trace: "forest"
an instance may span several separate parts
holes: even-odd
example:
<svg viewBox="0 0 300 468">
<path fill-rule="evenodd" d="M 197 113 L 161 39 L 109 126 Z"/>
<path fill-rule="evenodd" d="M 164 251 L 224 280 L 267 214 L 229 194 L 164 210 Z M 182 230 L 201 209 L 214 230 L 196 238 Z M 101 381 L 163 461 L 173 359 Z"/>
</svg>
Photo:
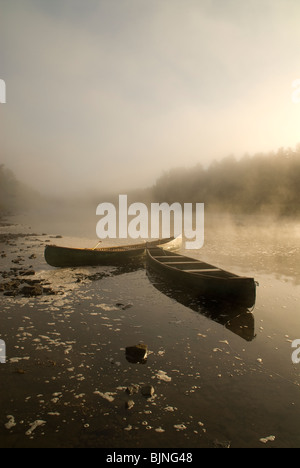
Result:
<svg viewBox="0 0 300 468">
<path fill-rule="evenodd" d="M 162 174 L 151 187 L 132 190 L 128 189 L 128 197 L 134 201 L 165 202 L 170 204 L 174 202 L 187 203 L 205 203 L 205 210 L 234 214 L 269 214 L 275 216 L 300 217 L 300 144 L 294 149 L 289 149 L 280 148 L 277 152 L 246 155 L 239 159 L 233 156 L 229 156 L 214 162 L 205 168 L 200 163 L 193 167 L 174 168 Z M 0 212 L 14 213 L 27 208 L 34 208 L 44 201 L 43 196 L 18 180 L 10 170 L 0 163 Z M 96 202 L 99 203 L 99 194 Z M 112 198 L 111 194 L 108 198 Z"/>
<path fill-rule="evenodd" d="M 34 205 L 39 198 L 39 194 L 35 191 L 24 184 L 17 179 L 12 171 L 7 168 L 2 164 L 0 164 L 0 216 L 4 214 L 8 214 L 17 213 L 21 210 L 34 206 Z"/>
<path fill-rule="evenodd" d="M 207 169 L 200 164 L 190 168 L 177 168 L 163 174 L 157 181 L 152 189 L 153 200 L 160 202 L 205 202 L 205 210 L 220 210 L 234 214 L 253 214 L 262 213 L 281 216 L 300 216 L 300 210 L 299 198 L 300 194 L 300 144 L 294 149 L 288 149 L 280 148 L 276 153 L 260 153 L 252 156 L 246 155 L 240 159 L 230 156 L 218 161 L 213 162 Z"/>
</svg>

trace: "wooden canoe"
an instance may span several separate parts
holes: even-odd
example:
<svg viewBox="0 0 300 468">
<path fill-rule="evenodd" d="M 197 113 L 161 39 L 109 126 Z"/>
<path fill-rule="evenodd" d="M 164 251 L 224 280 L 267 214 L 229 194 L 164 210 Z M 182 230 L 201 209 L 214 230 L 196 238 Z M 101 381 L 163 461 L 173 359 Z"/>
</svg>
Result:
<svg viewBox="0 0 300 468">
<path fill-rule="evenodd" d="M 147 248 L 147 264 L 173 285 L 185 288 L 194 293 L 195 296 L 202 297 L 234 303 L 250 308 L 254 306 L 256 299 L 256 283 L 254 278 L 242 277 L 226 271 L 204 262 L 175 253 L 166 251 L 158 247 Z"/>
<path fill-rule="evenodd" d="M 65 247 L 53 245 L 48 245 L 45 247 L 44 256 L 46 261 L 50 266 L 57 267 L 76 267 L 85 266 L 114 265 L 123 264 L 144 254 L 147 247 L 163 245 L 167 248 L 172 249 L 179 245 L 181 239 L 172 237 L 167 239 L 163 239 L 131 245 L 126 245 L 115 247 L 105 247 L 94 249 Z"/>
</svg>

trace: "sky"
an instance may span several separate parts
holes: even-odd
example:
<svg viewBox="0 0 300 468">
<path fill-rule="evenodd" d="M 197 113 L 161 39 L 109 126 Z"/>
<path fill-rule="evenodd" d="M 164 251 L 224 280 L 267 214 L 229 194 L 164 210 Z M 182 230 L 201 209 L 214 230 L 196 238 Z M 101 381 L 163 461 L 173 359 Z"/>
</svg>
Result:
<svg viewBox="0 0 300 468">
<path fill-rule="evenodd" d="M 6 104 L 0 104 L 0 162 L 12 169 L 18 178 L 43 193 L 57 195 L 63 194 L 100 193 L 107 190 L 123 193 L 130 189 L 151 186 L 163 172 L 175 167 L 191 167 L 199 163 L 206 167 L 213 161 L 232 154 L 240 157 L 247 153 L 276 151 L 280 147 L 295 147 L 300 141 L 300 104 L 292 99 L 292 83 L 300 77 L 300 0 L 29 0 L 0 0 L 0 78 L 6 83 Z"/>
</svg>

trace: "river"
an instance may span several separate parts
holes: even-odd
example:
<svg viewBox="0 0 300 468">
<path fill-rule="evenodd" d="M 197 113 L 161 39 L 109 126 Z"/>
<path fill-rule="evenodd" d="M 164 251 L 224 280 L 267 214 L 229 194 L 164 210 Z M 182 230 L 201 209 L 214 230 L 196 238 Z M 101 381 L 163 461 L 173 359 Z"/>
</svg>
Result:
<svg viewBox="0 0 300 468">
<path fill-rule="evenodd" d="M 0 243 L 2 275 L 15 266 L 34 269 L 35 277 L 60 294 L 27 298 L 20 296 L 11 297 L 1 294 L 1 338 L 6 343 L 6 363 L 0 364 L 1 390 L 0 447 L 29 447 L 190 448 L 194 447 L 269 448 L 300 448 L 300 365 L 292 362 L 292 342 L 300 338 L 299 304 L 300 292 L 300 222 L 268 220 L 254 216 L 235 219 L 224 216 L 207 217 L 205 228 L 205 243 L 202 250 L 184 252 L 235 273 L 254 277 L 257 282 L 257 299 L 253 310 L 240 312 L 219 303 L 195 302 L 185 294 L 149 273 L 143 263 L 126 268 L 102 267 L 58 270 L 50 267 L 43 261 L 44 244 L 52 243 L 93 247 L 97 241 L 92 230 L 93 222 L 63 221 L 55 224 L 52 219 L 40 217 L 37 222 L 27 216 L 14 219 L 14 226 L 1 226 L 1 233 L 22 232 L 23 236 Z M 147 344 L 149 353 L 145 363 L 133 363 L 126 360 L 125 348 L 141 342 Z M 146 385 L 154 386 L 154 394 L 148 399 L 140 391 Z M 135 389 L 131 395 L 125 390 L 131 386 Z"/>
</svg>

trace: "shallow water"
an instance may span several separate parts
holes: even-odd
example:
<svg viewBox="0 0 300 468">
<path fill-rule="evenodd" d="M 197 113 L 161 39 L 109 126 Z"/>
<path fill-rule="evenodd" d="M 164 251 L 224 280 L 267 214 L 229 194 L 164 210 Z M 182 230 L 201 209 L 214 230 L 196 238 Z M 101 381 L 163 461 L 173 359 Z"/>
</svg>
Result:
<svg viewBox="0 0 300 468">
<path fill-rule="evenodd" d="M 105 267 L 57 270 L 44 265 L 43 248 L 46 243 L 94 243 L 89 232 L 77 238 L 72 227 L 72 239 L 67 238 L 69 228 L 49 231 L 48 235 L 16 239 L 11 245 L 0 245 L 6 255 L 0 270 L 9 269 L 17 255 L 23 256 L 23 265 L 32 265 L 38 278 L 48 282 L 60 295 L 31 298 L 1 296 L 1 320 L 0 339 L 6 340 L 7 362 L 0 365 L 0 378 L 4 384 L 0 388 L 0 447 L 212 447 L 221 442 L 236 447 L 300 447 L 300 433 L 298 425 L 300 414 L 300 364 L 292 364 L 292 341 L 300 338 L 299 302 L 300 292 L 299 252 L 300 248 L 299 225 L 290 223 L 269 224 L 254 218 L 247 218 L 234 223 L 224 218 L 207 220 L 205 246 L 201 251 L 187 253 L 239 274 L 254 276 L 259 283 L 255 308 L 248 312 L 205 301 L 196 304 L 187 294 L 168 285 L 145 269 L 143 264 L 126 269 Z M 148 344 L 149 354 L 145 364 L 133 364 L 126 359 L 125 348 L 140 342 Z M 131 383 L 140 386 L 152 384 L 156 393 L 150 400 L 139 392 L 130 396 L 125 390 Z M 40 225 L 33 225 L 29 232 L 48 232 Z M 64 235 L 63 239 L 51 239 L 49 233 Z M 265 443 L 260 440 L 272 435 L 276 438 Z M 126 408 L 128 399 L 135 404 L 131 409 Z M 28 258 L 33 251 L 37 257 L 34 261 Z M 6 230 L 21 229 L 17 225 Z"/>
</svg>

